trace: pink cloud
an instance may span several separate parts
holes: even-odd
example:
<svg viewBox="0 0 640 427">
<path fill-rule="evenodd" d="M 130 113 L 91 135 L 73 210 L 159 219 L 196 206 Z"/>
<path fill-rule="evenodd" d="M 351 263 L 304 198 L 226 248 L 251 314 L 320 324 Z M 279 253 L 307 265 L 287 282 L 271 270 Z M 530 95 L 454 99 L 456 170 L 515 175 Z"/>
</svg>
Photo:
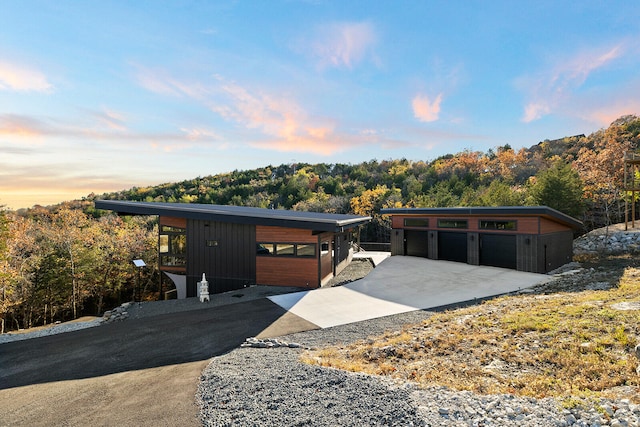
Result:
<svg viewBox="0 0 640 427">
<path fill-rule="evenodd" d="M 257 148 L 286 151 L 308 152 L 326 155 L 341 151 L 363 144 L 365 140 L 361 136 L 340 132 L 335 120 L 311 116 L 295 100 L 280 93 L 275 94 L 261 89 L 251 88 L 229 81 L 218 75 L 214 75 L 211 81 L 205 83 L 182 81 L 162 71 L 147 70 L 138 74 L 138 82 L 150 91 L 170 96 L 185 96 L 201 104 L 227 121 L 237 124 L 247 130 L 254 130 L 260 133 L 245 137 L 250 145 Z"/>
<path fill-rule="evenodd" d="M 442 94 L 439 94 L 432 102 L 427 95 L 417 95 L 412 101 L 412 105 L 415 118 L 422 122 L 432 122 L 439 119 L 440 107 L 442 100 Z"/>
<path fill-rule="evenodd" d="M 53 89 L 53 85 L 49 83 L 45 75 L 39 71 L 23 65 L 6 62 L 0 62 L 0 90 L 24 91 L 43 92 L 49 92 Z"/>
<path fill-rule="evenodd" d="M 536 76 L 525 76 L 518 79 L 515 84 L 528 94 L 528 99 L 525 104 L 522 121 L 526 123 L 534 121 L 563 108 L 563 106 L 570 103 L 575 91 L 583 85 L 592 73 L 601 69 L 622 56 L 624 52 L 622 45 L 618 45 L 610 48 L 586 51 L 579 53 L 569 58 L 565 57 L 559 59 L 557 64 L 549 69 L 540 73 Z"/>
</svg>

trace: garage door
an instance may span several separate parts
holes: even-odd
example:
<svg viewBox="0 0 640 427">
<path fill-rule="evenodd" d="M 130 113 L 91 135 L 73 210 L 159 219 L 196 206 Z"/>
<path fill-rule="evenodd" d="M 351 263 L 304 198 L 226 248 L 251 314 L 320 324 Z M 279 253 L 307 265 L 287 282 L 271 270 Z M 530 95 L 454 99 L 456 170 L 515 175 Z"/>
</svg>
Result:
<svg viewBox="0 0 640 427">
<path fill-rule="evenodd" d="M 467 262 L 467 233 L 455 232 L 442 232 L 441 230 L 438 234 L 438 259 L 459 262 Z"/>
<path fill-rule="evenodd" d="M 516 235 L 511 235 L 480 234 L 480 265 L 500 267 L 513 269 L 517 269 L 516 246 Z"/>
<path fill-rule="evenodd" d="M 405 230 L 405 255 L 410 256 L 424 257 L 428 257 L 428 231 Z"/>
</svg>

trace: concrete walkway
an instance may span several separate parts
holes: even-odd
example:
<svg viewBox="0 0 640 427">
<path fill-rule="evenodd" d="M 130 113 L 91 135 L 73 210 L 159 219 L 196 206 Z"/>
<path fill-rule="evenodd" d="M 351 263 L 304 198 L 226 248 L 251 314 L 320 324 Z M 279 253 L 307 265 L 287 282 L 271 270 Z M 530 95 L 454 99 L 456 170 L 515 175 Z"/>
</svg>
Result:
<svg viewBox="0 0 640 427">
<path fill-rule="evenodd" d="M 394 256 L 383 261 L 363 279 L 339 287 L 319 289 L 269 297 L 272 301 L 290 312 L 320 327 L 324 328 L 422 309 L 429 309 L 508 293 L 527 288 L 547 280 L 549 276 L 541 274 L 521 272 L 509 269 L 483 266 L 474 266 L 463 263 L 430 260 L 425 258 L 402 256 Z"/>
</svg>

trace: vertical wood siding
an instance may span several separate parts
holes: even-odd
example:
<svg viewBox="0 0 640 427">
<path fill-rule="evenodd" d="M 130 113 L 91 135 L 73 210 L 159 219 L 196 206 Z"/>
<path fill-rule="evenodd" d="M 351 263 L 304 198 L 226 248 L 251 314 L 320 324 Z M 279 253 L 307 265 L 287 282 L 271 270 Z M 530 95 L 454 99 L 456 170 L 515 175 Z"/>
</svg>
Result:
<svg viewBox="0 0 640 427">
<path fill-rule="evenodd" d="M 256 248 L 255 225 L 225 223 L 212 221 L 188 220 L 187 233 L 187 255 L 188 259 L 187 280 L 188 296 L 195 296 L 195 283 L 201 280 L 202 273 L 205 273 L 210 284 L 210 292 L 217 293 L 235 289 L 239 289 L 256 282 Z"/>
</svg>

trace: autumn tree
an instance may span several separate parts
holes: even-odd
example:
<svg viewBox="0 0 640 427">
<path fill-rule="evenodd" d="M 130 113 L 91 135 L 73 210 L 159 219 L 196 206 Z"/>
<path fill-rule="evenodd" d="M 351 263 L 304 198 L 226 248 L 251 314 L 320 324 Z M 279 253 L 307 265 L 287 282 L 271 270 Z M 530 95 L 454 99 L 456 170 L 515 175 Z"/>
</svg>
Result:
<svg viewBox="0 0 640 427">
<path fill-rule="evenodd" d="M 352 198 L 350 202 L 352 211 L 357 215 L 372 217 L 372 222 L 365 230 L 365 238 L 371 241 L 382 242 L 388 241 L 388 236 L 390 229 L 390 224 L 388 216 L 380 214 L 381 209 L 388 208 L 401 207 L 402 205 L 400 190 L 395 188 L 390 189 L 385 186 L 378 186 L 373 189 L 364 191 L 361 195 Z"/>
<path fill-rule="evenodd" d="M 595 132 L 588 137 L 588 143 L 579 151 L 575 165 L 584 184 L 585 199 L 589 202 L 593 216 L 590 220 L 594 226 L 601 226 L 621 221 L 624 216 L 623 188 L 624 182 L 624 153 L 633 151 L 638 148 L 640 127 L 640 119 L 634 116 L 624 116 L 614 122 L 606 129 Z"/>
</svg>

